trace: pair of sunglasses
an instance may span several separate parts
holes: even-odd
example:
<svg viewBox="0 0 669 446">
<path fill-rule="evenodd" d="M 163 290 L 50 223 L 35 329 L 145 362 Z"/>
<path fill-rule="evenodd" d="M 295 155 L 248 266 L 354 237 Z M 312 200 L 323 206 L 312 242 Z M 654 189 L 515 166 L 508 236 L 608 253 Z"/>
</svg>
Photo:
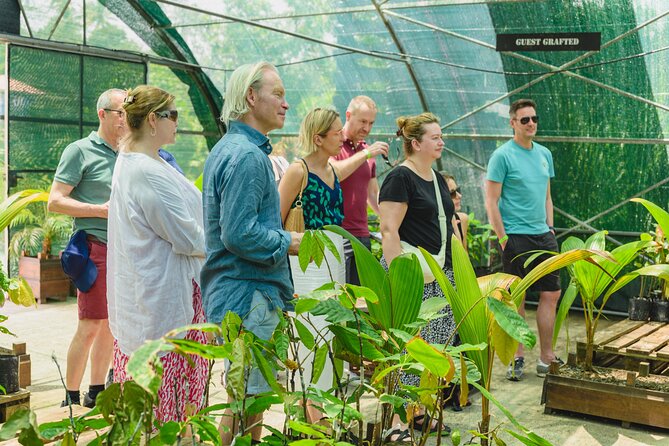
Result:
<svg viewBox="0 0 669 446">
<path fill-rule="evenodd" d="M 178 110 L 165 110 L 163 111 L 159 111 L 155 112 L 155 115 L 159 118 L 167 118 L 176 123 L 178 119 Z"/>
<path fill-rule="evenodd" d="M 450 190 L 450 195 L 452 198 L 456 198 L 457 196 L 457 194 L 461 194 L 461 189 L 462 188 L 458 187 L 457 188 L 451 191 Z"/>
<path fill-rule="evenodd" d="M 533 123 L 538 123 L 539 119 L 539 117 L 535 115 L 536 116 L 525 117 L 518 119 L 517 119 L 522 125 L 526 125 L 527 124 L 532 120 Z"/>
</svg>

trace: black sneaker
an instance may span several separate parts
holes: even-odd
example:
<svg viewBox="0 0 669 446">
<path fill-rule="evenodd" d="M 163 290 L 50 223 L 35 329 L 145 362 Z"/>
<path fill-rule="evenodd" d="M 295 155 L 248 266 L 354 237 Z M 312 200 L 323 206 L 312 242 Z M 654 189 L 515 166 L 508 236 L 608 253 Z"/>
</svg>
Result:
<svg viewBox="0 0 669 446">
<path fill-rule="evenodd" d="M 61 403 L 60 407 L 68 407 L 68 402 L 67 400 L 63 400 Z M 73 402 L 72 405 L 80 405 L 80 402 L 76 401 L 78 402 Z"/>
<path fill-rule="evenodd" d="M 520 381 L 520 379 L 523 375 L 524 363 L 524 357 L 515 358 L 512 364 L 510 364 L 507 370 L 506 378 L 511 381 Z"/>
<path fill-rule="evenodd" d="M 84 395 L 83 402 L 82 406 L 89 408 L 94 408 L 96 404 L 95 400 L 94 400 L 90 397 L 88 393 L 85 393 Z"/>
</svg>

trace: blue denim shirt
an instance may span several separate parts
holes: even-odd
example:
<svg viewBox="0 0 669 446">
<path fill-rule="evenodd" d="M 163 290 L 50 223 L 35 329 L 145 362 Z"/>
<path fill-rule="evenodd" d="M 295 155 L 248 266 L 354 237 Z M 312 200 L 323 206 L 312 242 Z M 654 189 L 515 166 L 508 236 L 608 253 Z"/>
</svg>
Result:
<svg viewBox="0 0 669 446">
<path fill-rule="evenodd" d="M 288 302 L 294 298 L 287 253 L 291 238 L 289 233 L 282 229 L 279 198 L 269 157 L 272 149 L 268 138 L 253 128 L 237 121 L 231 121 L 226 134 L 213 148 L 205 164 L 203 180 L 203 202 L 205 233 L 206 260 L 201 272 L 201 286 L 204 307 L 208 322 L 220 323 L 227 311 L 233 311 L 243 318 L 248 314 L 254 291 L 261 291 L 275 307 L 289 308 Z"/>
</svg>

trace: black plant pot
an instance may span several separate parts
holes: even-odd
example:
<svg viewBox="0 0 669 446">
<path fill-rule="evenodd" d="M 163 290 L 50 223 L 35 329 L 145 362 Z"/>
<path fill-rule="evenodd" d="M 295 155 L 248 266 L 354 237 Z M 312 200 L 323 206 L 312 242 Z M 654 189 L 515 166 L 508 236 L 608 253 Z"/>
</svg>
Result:
<svg viewBox="0 0 669 446">
<path fill-rule="evenodd" d="M 653 300 L 650 311 L 650 320 L 660 322 L 669 322 L 669 301 L 665 300 Z"/>
<path fill-rule="evenodd" d="M 639 321 L 647 321 L 650 315 L 651 301 L 645 298 L 641 297 L 634 297 L 629 300 L 628 309 L 629 319 Z"/>
<path fill-rule="evenodd" d="M 19 389 L 18 356 L 10 355 L 0 354 L 0 385 L 4 387 L 6 393 L 9 394 L 19 391 Z"/>
</svg>

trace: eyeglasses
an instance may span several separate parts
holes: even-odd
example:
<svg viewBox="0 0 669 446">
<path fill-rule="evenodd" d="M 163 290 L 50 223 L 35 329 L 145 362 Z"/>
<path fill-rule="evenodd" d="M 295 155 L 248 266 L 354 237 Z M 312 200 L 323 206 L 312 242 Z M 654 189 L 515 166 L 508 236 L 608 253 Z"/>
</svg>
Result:
<svg viewBox="0 0 669 446">
<path fill-rule="evenodd" d="M 529 123 L 531 118 L 533 123 L 538 123 L 539 119 L 539 117 L 535 115 L 536 116 L 527 117 L 519 118 L 521 119 L 514 118 L 514 120 L 518 120 L 522 125 L 525 125 Z"/>
<path fill-rule="evenodd" d="M 456 198 L 459 193 L 461 196 L 461 189 L 462 188 L 458 187 L 457 188 L 451 191 L 450 190 L 450 194 L 451 198 Z"/>
<path fill-rule="evenodd" d="M 155 115 L 160 118 L 167 118 L 176 123 L 178 119 L 178 110 L 165 110 L 163 111 L 159 111 L 155 112 Z"/>
<path fill-rule="evenodd" d="M 125 111 L 123 110 L 112 109 L 104 108 L 104 111 L 116 113 L 119 117 L 124 117 L 125 115 Z"/>
</svg>

